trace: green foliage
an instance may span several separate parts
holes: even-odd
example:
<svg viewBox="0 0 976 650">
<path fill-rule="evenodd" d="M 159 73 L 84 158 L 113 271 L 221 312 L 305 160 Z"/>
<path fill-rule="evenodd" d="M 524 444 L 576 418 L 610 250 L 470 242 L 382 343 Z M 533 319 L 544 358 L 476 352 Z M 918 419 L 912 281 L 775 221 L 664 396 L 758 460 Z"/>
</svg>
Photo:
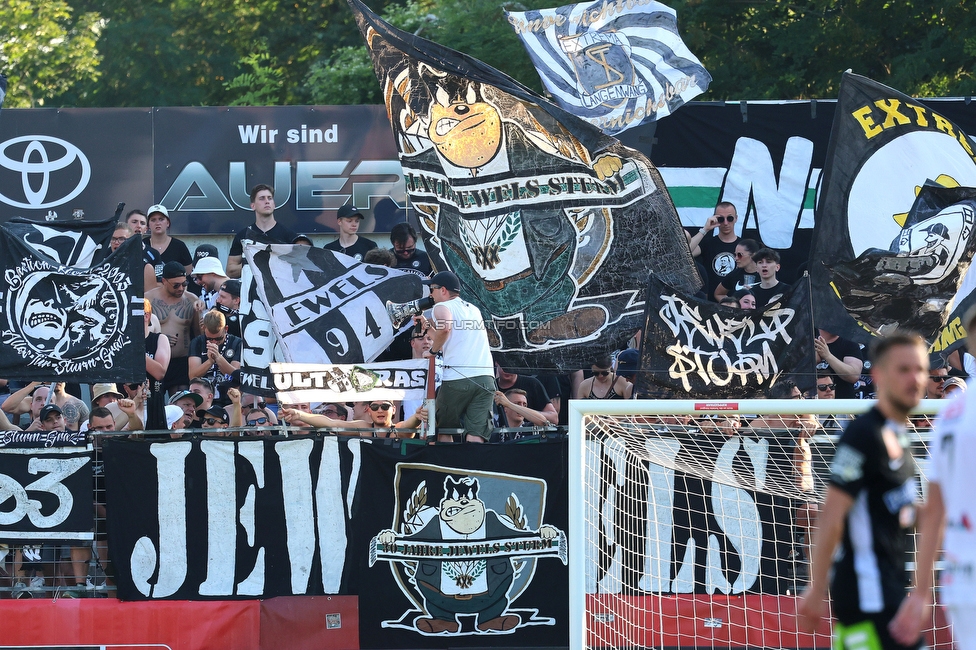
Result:
<svg viewBox="0 0 976 650">
<path fill-rule="evenodd" d="M 79 84 L 96 80 L 98 76 L 97 68 L 100 58 L 96 47 L 101 27 L 100 16 L 94 12 L 81 13 L 76 16 L 67 3 L 60 0 L 48 0 L 39 3 L 28 0 L 4 0 L 0 5 L 0 68 L 8 77 L 8 88 L 5 107 L 32 107 L 44 105 L 49 98 L 56 96 Z"/>
<path fill-rule="evenodd" d="M 322 0 L 310 3 L 286 0 L 3 0 L 0 4 L 0 65 L 11 79 L 8 106 L 139 106 L 380 102 L 379 89 L 362 40 L 345 0 Z M 752 99 L 835 98 L 842 71 L 850 69 L 916 96 L 976 95 L 976 4 L 968 0 L 902 0 L 882 3 L 872 0 L 670 0 L 678 15 L 683 38 L 713 76 L 711 88 L 701 99 L 727 100 Z M 370 0 L 370 6 L 398 27 L 478 58 L 539 92 L 540 80 L 503 12 L 559 5 L 549 0 Z"/>
</svg>

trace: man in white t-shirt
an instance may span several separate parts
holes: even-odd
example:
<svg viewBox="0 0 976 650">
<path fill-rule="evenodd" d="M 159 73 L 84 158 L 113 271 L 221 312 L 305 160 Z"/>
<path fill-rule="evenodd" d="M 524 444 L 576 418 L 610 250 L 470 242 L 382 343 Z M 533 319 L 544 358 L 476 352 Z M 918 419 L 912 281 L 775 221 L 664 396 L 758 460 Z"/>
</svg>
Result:
<svg viewBox="0 0 976 650">
<path fill-rule="evenodd" d="M 929 479 L 926 504 L 919 510 L 918 523 L 919 536 L 916 559 L 915 587 L 903 603 L 890 626 L 892 637 L 902 643 L 913 643 L 931 622 L 930 607 L 932 601 L 933 567 L 944 533 L 944 556 L 940 602 L 948 607 L 957 650 L 976 650 L 976 498 L 976 477 L 972 470 L 976 463 L 976 391 L 966 391 L 950 399 L 936 421 L 929 446 L 931 462 L 927 475 Z M 968 333 L 967 348 L 976 351 L 976 305 L 963 316 L 963 325 Z"/>
<path fill-rule="evenodd" d="M 440 355 L 444 361 L 443 381 L 436 398 L 436 421 L 438 427 L 451 428 L 464 428 L 466 442 L 487 442 L 492 432 L 491 413 L 495 391 L 493 362 L 483 319 L 479 308 L 460 298 L 461 285 L 457 275 L 444 271 L 423 282 L 430 287 L 430 295 L 435 304 L 432 313 L 432 345 L 427 355 Z M 438 441 L 452 441 L 450 435 L 438 435 Z"/>
</svg>

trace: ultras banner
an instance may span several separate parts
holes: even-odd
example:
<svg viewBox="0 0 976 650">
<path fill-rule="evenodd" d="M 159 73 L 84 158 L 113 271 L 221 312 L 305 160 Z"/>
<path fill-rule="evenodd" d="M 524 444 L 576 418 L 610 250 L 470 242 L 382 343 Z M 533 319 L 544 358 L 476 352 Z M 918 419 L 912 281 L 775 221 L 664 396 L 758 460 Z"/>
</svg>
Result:
<svg viewBox="0 0 976 650">
<path fill-rule="evenodd" d="M 423 400 L 426 396 L 429 364 L 427 359 L 411 359 L 373 364 L 343 365 L 331 364 L 303 364 L 271 363 L 276 394 L 282 403 L 297 404 L 315 402 L 343 402 L 381 400 Z"/>
<path fill-rule="evenodd" d="M 139 238 L 130 238 L 110 255 L 108 245 L 99 243 L 100 231 L 112 232 L 111 223 L 78 224 L 69 230 L 19 219 L 0 226 L 0 256 L 6 269 L 0 280 L 0 335 L 4 344 L 0 349 L 0 374 L 29 380 L 91 382 L 142 382 L 145 378 L 145 361 L 142 286 L 143 274 L 142 247 Z"/>
<path fill-rule="evenodd" d="M 949 315 L 949 305 L 972 255 L 973 205 L 950 203 L 933 212 L 920 192 L 924 186 L 963 188 L 976 186 L 976 146 L 958 126 L 925 104 L 869 79 L 845 72 L 835 115 L 817 214 L 817 225 L 809 263 L 813 284 L 815 315 L 819 326 L 842 337 L 864 342 L 869 333 L 892 329 L 897 325 L 918 331 L 931 341 L 936 338 Z M 921 200 L 923 209 L 913 208 Z"/>
<path fill-rule="evenodd" d="M 642 0 L 625 4 L 599 0 L 554 8 L 505 13 L 525 46 L 547 90 L 559 105 L 611 135 L 646 122 L 663 118 L 706 90 L 711 80 L 709 74 L 680 38 L 676 11 L 654 0 Z"/>
<path fill-rule="evenodd" d="M 649 283 L 644 341 L 636 391 L 641 397 L 662 398 L 741 398 L 761 396 L 777 381 L 791 379 L 803 390 L 812 388 L 815 378 L 814 331 L 810 300 L 809 279 L 805 277 L 760 312 L 737 309 L 683 294 L 653 278 Z"/>
<path fill-rule="evenodd" d="M 54 540 L 75 541 L 90 541 L 94 539 L 92 447 L 84 434 L 65 431 L 0 431 L 0 479 L 4 501 L 3 511 L 0 515 L 0 540 L 7 544 L 48 543 Z"/>
<path fill-rule="evenodd" d="M 480 308 L 497 362 L 525 367 L 579 367 L 597 352 L 614 348 L 639 328 L 646 278 L 651 272 L 692 293 L 701 285 L 677 217 L 661 176 L 649 160 L 481 62 L 388 25 L 357 0 L 349 0 L 369 50 L 388 108 L 411 203 L 417 215 L 426 249 L 438 269 L 452 271 L 461 278 L 461 296 Z"/>
</svg>

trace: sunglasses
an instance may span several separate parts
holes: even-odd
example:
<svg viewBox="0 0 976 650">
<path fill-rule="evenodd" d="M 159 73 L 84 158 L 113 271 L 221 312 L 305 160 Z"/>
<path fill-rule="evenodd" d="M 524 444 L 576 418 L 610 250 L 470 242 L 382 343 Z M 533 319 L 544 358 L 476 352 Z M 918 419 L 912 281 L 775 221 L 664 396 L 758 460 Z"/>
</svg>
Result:
<svg viewBox="0 0 976 650">
<path fill-rule="evenodd" d="M 392 409 L 392 404 L 388 403 L 379 404 L 373 403 L 368 406 L 373 411 L 387 411 Z"/>
<path fill-rule="evenodd" d="M 734 254 L 735 258 L 740 259 L 746 257 L 746 254 L 745 254 L 741 252 L 735 252 Z"/>
<path fill-rule="evenodd" d="M 412 254 L 416 251 L 416 247 L 404 248 L 400 248 L 394 247 L 395 253 L 406 254 Z"/>
<path fill-rule="evenodd" d="M 268 423 L 269 419 L 266 417 L 261 417 L 252 420 L 248 420 L 248 425 L 263 425 Z"/>
<path fill-rule="evenodd" d="M 224 421 L 213 418 L 207 417 L 209 418 L 204 419 L 204 423 L 210 426 L 213 426 L 218 423 L 224 423 L 222 422 Z"/>
<path fill-rule="evenodd" d="M 725 223 L 727 221 L 730 223 L 734 222 L 736 218 L 735 216 L 716 216 L 716 221 L 721 224 L 721 223 Z"/>
<path fill-rule="evenodd" d="M 609 375 L 611 371 L 607 370 L 602 370 L 598 371 L 593 371 L 593 375 L 598 376 L 604 377 Z"/>
<path fill-rule="evenodd" d="M 188 282 L 184 280 L 183 282 L 177 283 L 170 281 L 171 286 L 175 288 L 183 287 L 187 287 L 188 286 Z"/>
<path fill-rule="evenodd" d="M 225 335 L 222 335 L 218 337 L 212 337 L 208 336 L 207 335 L 206 340 L 212 342 L 221 342 L 225 340 Z"/>
<path fill-rule="evenodd" d="M 929 379 L 935 382 L 940 383 L 946 381 L 948 377 L 944 376 L 930 376 Z"/>
<path fill-rule="evenodd" d="M 836 384 L 832 383 L 828 383 L 830 384 L 817 384 L 817 388 L 819 391 L 823 391 L 834 390 Z"/>
</svg>

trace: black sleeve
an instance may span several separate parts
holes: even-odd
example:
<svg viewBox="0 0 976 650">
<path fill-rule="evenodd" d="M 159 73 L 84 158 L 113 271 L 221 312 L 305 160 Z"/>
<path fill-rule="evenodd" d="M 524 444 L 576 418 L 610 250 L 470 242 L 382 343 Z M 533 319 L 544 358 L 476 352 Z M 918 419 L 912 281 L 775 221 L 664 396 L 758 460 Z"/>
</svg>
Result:
<svg viewBox="0 0 976 650">
<path fill-rule="evenodd" d="M 229 257 L 238 256 L 243 256 L 242 236 L 245 231 L 242 230 L 236 234 L 233 240 L 228 253 Z"/>
<path fill-rule="evenodd" d="M 863 417 L 850 423 L 838 442 L 830 467 L 830 476 L 829 483 L 854 497 L 863 489 L 867 476 L 871 468 L 870 459 L 877 453 L 872 444 L 873 437 L 864 422 Z"/>
<path fill-rule="evenodd" d="M 203 359 L 207 357 L 206 348 L 206 335 L 200 335 L 191 339 L 188 356 L 191 357 L 197 357 Z"/>
</svg>

